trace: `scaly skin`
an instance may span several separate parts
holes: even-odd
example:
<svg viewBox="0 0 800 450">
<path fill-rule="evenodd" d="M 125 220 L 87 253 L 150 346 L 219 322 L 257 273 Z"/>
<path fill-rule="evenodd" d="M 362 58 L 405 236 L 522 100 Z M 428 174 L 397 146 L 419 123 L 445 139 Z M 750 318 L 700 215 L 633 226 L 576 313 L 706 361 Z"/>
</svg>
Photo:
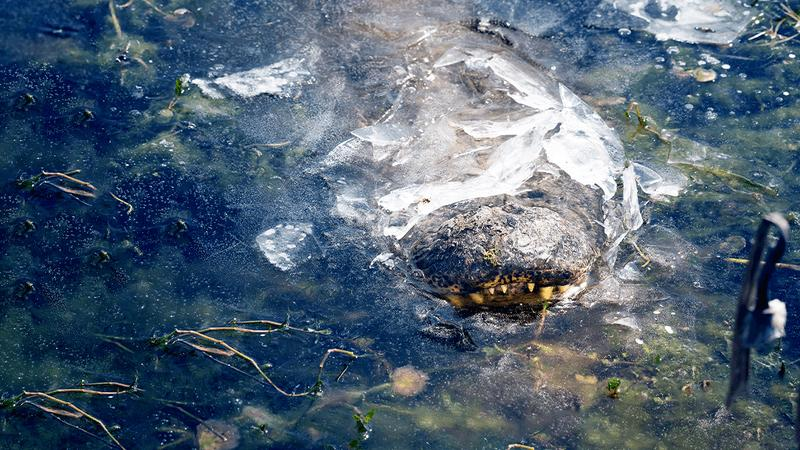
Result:
<svg viewBox="0 0 800 450">
<path fill-rule="evenodd" d="M 557 176 L 542 174 L 529 181 L 527 191 L 515 196 L 506 195 L 466 201 L 441 208 L 416 225 L 412 233 L 404 241 L 411 260 L 421 272 L 435 294 L 446 298 L 457 306 L 476 305 L 490 306 L 553 301 L 577 291 L 600 253 L 604 241 L 602 199 L 599 191 L 573 181 L 563 173 Z"/>
</svg>

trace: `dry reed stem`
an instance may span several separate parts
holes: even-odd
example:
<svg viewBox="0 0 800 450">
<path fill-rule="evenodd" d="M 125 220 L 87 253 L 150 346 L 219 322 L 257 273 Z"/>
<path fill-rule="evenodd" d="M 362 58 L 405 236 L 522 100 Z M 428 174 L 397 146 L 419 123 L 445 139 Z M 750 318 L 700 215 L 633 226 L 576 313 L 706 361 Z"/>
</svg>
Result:
<svg viewBox="0 0 800 450">
<path fill-rule="evenodd" d="M 47 393 L 41 392 L 23 391 L 23 395 L 28 398 L 41 398 L 73 410 L 78 416 L 71 416 L 69 417 L 84 418 L 92 422 L 102 429 L 112 442 L 120 448 L 120 449 L 125 450 L 125 448 L 114 436 L 102 421 L 72 403 L 55 397 Z M 62 414 L 50 413 L 55 415 L 72 414 L 67 411 L 60 410 Z M 53 409 L 39 405 L 35 405 L 40 409 Z M 28 404 L 34 404 L 31 402 L 25 402 Z"/>
<path fill-rule="evenodd" d="M 48 181 L 44 181 L 41 183 L 49 185 L 65 193 L 81 197 L 94 198 L 96 197 L 94 193 L 87 191 L 78 189 L 74 189 L 68 188 Z"/>
<path fill-rule="evenodd" d="M 130 215 L 134 210 L 134 208 L 132 204 L 124 200 L 117 196 L 113 193 L 110 192 L 109 195 L 117 201 L 126 206 L 127 206 L 127 214 Z"/>
<path fill-rule="evenodd" d="M 796 271 L 800 271 L 800 265 L 787 263 L 776 263 L 774 267 L 781 269 L 786 269 Z M 723 258 L 724 261 L 739 264 L 749 264 L 750 261 L 748 259 L 740 258 Z"/>
<path fill-rule="evenodd" d="M 190 336 L 216 344 L 224 349 L 211 348 L 191 343 L 184 340 L 177 340 L 207 355 L 212 354 L 224 356 L 235 356 L 244 361 L 254 368 L 263 380 L 267 382 L 271 387 L 281 394 L 288 397 L 302 397 L 310 395 L 316 392 L 326 363 L 329 357 L 333 353 L 338 353 L 346 355 L 354 359 L 359 357 L 351 351 L 335 348 L 328 349 L 320 360 L 316 383 L 312 388 L 300 393 L 294 393 L 286 391 L 276 384 L 263 370 L 256 360 L 235 348 L 223 340 L 206 335 L 203 330 L 182 330 L 176 329 L 174 334 L 178 336 Z M 238 327 L 211 327 L 204 330 L 211 331 L 231 331 L 247 333 L 251 333 L 255 332 L 262 333 L 269 332 L 278 330 L 260 330 L 242 329 Z M 276 322 L 272 322 L 272 324 L 283 325 Z M 264 321 L 261 323 L 267 323 L 272 321 Z"/>
<path fill-rule="evenodd" d="M 90 183 L 76 178 L 66 173 L 58 172 L 54 172 L 42 171 L 41 175 L 45 177 L 59 177 L 67 180 L 79 185 L 83 187 L 89 188 L 91 190 L 97 190 L 97 188 Z"/>
<path fill-rule="evenodd" d="M 280 323 L 275 321 L 267 320 L 249 320 L 245 321 L 232 321 L 231 323 L 235 325 L 249 325 L 258 324 L 267 325 L 275 327 L 282 329 L 303 332 L 307 333 L 328 335 L 331 332 L 328 330 L 318 330 L 310 328 L 300 328 L 291 326 L 286 323 Z"/>
<path fill-rule="evenodd" d="M 298 397 L 308 395 L 308 393 L 291 393 L 284 390 L 274 383 L 270 377 L 265 373 L 257 362 L 251 357 L 239 351 L 224 341 L 206 335 L 200 332 L 192 330 L 176 330 L 176 333 L 180 335 L 190 335 L 216 344 L 224 348 L 233 353 L 233 355 L 242 359 L 255 368 L 259 375 L 277 391 L 283 395 L 289 397 Z"/>
<path fill-rule="evenodd" d="M 123 34 L 120 23 L 117 17 L 115 9 L 116 8 L 114 0 L 109 0 L 108 4 L 112 23 L 116 34 L 119 39 L 123 39 Z"/>
<path fill-rule="evenodd" d="M 162 15 L 163 16 L 169 16 L 169 14 L 160 9 L 160 8 L 149 0 L 143 0 L 145 3 L 158 13 Z"/>
</svg>

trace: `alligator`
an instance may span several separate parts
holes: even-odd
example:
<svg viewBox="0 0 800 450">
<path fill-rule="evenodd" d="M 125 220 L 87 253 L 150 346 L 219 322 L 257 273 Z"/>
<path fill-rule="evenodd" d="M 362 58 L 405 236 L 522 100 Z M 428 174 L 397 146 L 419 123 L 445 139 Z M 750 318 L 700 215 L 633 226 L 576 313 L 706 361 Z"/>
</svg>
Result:
<svg viewBox="0 0 800 450">
<path fill-rule="evenodd" d="M 508 37 L 514 30 L 494 22 L 476 21 L 464 25 L 423 29 L 405 46 L 405 66 L 395 66 L 397 90 L 393 105 L 373 124 L 352 132 L 354 137 L 337 146 L 327 157 L 326 166 L 347 169 L 332 172 L 338 190 L 336 211 L 355 220 L 370 222 L 389 240 L 392 250 L 410 264 L 424 290 L 460 307 L 487 307 L 552 302 L 579 294 L 587 285 L 591 272 L 606 251 L 619 241 L 626 230 L 636 226 L 631 214 L 639 214 L 632 168 L 627 181 L 627 204 L 636 206 L 626 214 L 616 192 L 624 168 L 622 146 L 614 131 L 582 100 L 535 63 L 516 53 Z M 375 178 L 376 192 L 354 194 L 350 189 L 368 173 Z M 346 174 L 362 167 L 361 177 Z"/>
<path fill-rule="evenodd" d="M 447 299 L 456 306 L 494 306 L 550 302 L 576 294 L 586 285 L 588 273 L 601 253 L 606 238 L 601 223 L 603 216 L 603 198 L 598 192 L 563 175 L 538 174 L 528 181 L 526 191 L 517 195 L 503 195 L 467 200 L 440 208 L 423 219 L 399 242 L 434 294 Z"/>
</svg>

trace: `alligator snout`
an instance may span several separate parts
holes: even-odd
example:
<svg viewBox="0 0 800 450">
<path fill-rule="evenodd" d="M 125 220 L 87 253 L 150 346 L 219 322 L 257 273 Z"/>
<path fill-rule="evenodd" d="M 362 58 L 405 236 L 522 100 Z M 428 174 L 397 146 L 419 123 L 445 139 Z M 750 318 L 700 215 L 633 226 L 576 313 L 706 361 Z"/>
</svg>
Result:
<svg viewBox="0 0 800 450">
<path fill-rule="evenodd" d="M 474 200 L 452 205 L 426 218 L 411 236 L 410 256 L 435 294 L 448 299 L 457 306 L 478 305 L 490 306 L 551 301 L 580 290 L 580 285 L 585 282 L 589 270 L 598 256 L 603 237 L 597 224 L 568 205 L 543 202 L 524 196 L 499 196 L 486 199 Z"/>
</svg>

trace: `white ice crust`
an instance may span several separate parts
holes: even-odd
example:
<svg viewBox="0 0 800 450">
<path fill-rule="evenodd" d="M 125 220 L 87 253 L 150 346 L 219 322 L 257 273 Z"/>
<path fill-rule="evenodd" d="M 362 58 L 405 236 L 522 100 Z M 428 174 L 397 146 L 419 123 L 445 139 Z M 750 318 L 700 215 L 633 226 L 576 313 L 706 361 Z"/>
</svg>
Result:
<svg viewBox="0 0 800 450">
<path fill-rule="evenodd" d="M 306 247 L 309 245 L 309 238 L 313 232 L 313 228 L 311 224 L 305 223 L 290 223 L 286 224 L 279 224 L 265 231 L 256 237 L 256 244 L 271 264 L 283 271 L 288 271 L 292 269 L 304 258 L 311 254 Z"/>
<path fill-rule="evenodd" d="M 212 78 L 191 80 L 206 96 L 216 99 L 225 98 L 224 92 L 229 92 L 239 97 L 248 98 L 266 94 L 281 97 L 291 96 L 299 86 L 313 82 L 312 73 L 308 70 L 306 58 L 291 57 L 265 66 Z"/>
<path fill-rule="evenodd" d="M 643 29 L 653 34 L 660 40 L 675 40 L 690 43 L 728 44 L 737 38 L 744 30 L 751 19 L 750 10 L 744 7 L 740 1 L 732 0 L 608 0 L 614 7 L 631 15 L 646 20 L 647 26 Z"/>
<path fill-rule="evenodd" d="M 537 171 L 556 173 L 560 170 L 581 183 L 601 189 L 606 200 L 612 199 L 617 189 L 616 179 L 621 176 L 623 168 L 623 149 L 618 137 L 592 109 L 565 86 L 555 82 L 547 75 L 508 53 L 456 47 L 446 51 L 430 68 L 426 78 L 432 86 L 439 77 L 444 78 L 458 70 L 460 64 L 491 77 L 500 95 L 513 100 L 502 106 L 491 107 L 460 100 L 456 93 L 447 98 L 439 98 L 433 88 L 430 94 L 417 87 L 412 93 L 426 102 L 451 101 L 451 106 L 425 116 L 425 108 L 415 117 L 413 125 L 401 121 L 402 111 L 390 114 L 380 123 L 353 131 L 356 140 L 343 143 L 331 154 L 340 156 L 347 152 L 371 151 L 373 161 L 388 160 L 398 172 L 407 169 L 408 176 L 392 184 L 392 189 L 378 198 L 378 204 L 393 217 L 383 231 L 385 235 L 400 239 L 421 219 L 437 209 L 460 201 L 503 194 L 516 195 Z M 629 205 L 638 205 L 635 183 L 627 192 Z M 466 135 L 466 139 L 459 139 L 459 133 Z M 417 174 L 416 167 L 426 174 Z"/>
</svg>

